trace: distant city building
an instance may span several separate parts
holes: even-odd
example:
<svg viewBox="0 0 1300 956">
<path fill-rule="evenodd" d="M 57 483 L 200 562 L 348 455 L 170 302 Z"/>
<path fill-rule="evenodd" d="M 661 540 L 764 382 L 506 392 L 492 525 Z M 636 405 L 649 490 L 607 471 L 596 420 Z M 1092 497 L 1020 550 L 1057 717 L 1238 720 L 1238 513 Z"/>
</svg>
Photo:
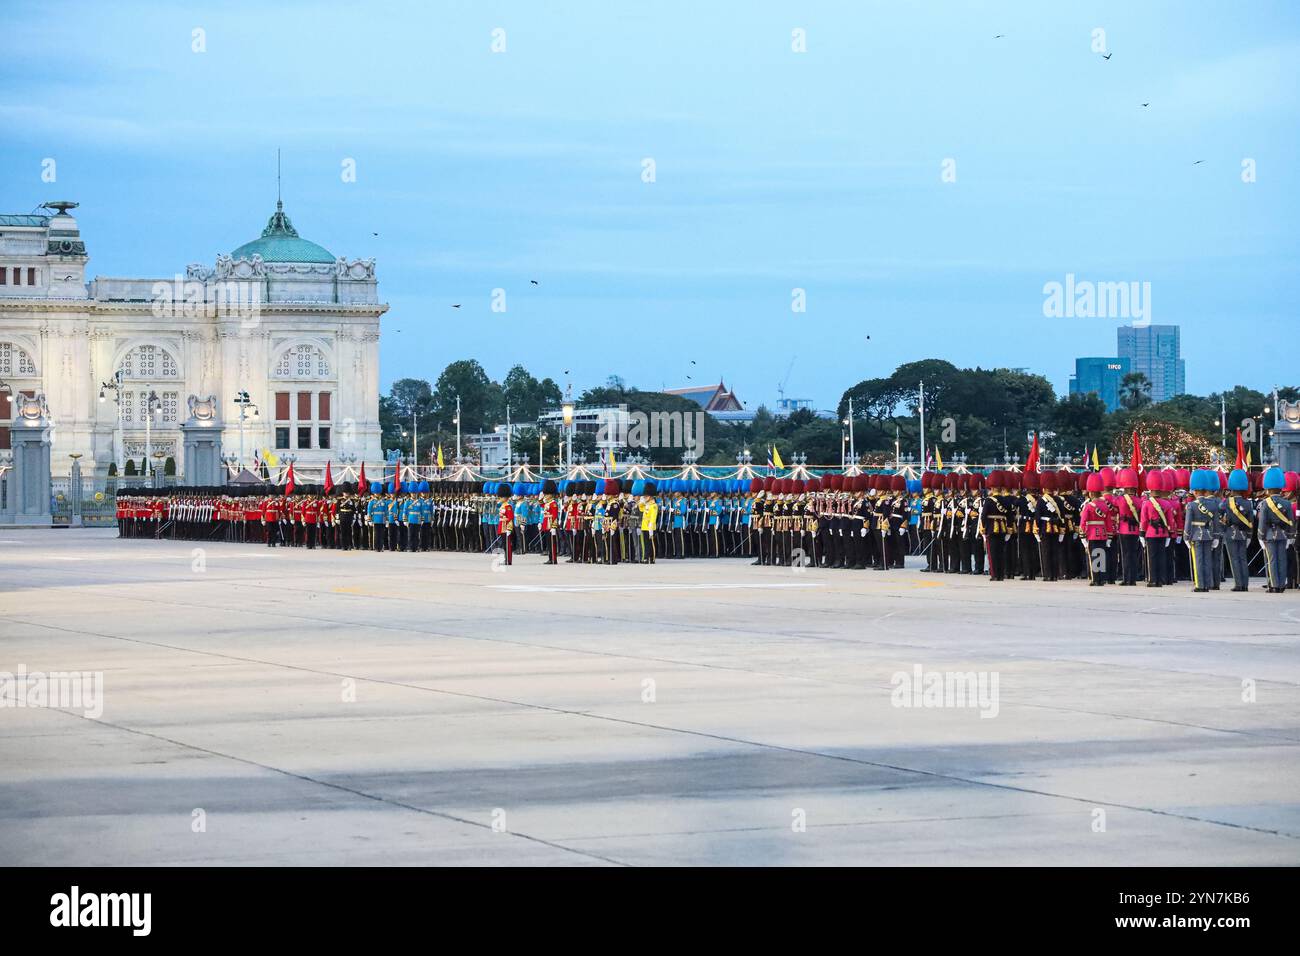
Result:
<svg viewBox="0 0 1300 956">
<path fill-rule="evenodd" d="M 1108 412 L 1113 412 L 1120 408 L 1119 395 L 1121 379 L 1132 370 L 1128 358 L 1100 357 L 1081 357 L 1075 359 L 1076 369 L 1069 382 L 1069 391 L 1070 395 L 1094 393 L 1104 401 Z"/>
<path fill-rule="evenodd" d="M 1185 362 L 1180 356 L 1180 331 L 1177 325 L 1121 326 L 1117 331 L 1117 353 L 1119 358 L 1129 362 L 1131 372 L 1144 374 L 1151 383 L 1151 400 L 1159 404 L 1185 392 Z"/>
<path fill-rule="evenodd" d="M 546 433 L 545 453 L 548 461 L 560 452 L 558 442 L 568 439 L 568 434 L 564 426 L 562 408 L 541 413 L 535 422 L 512 422 L 508 429 L 504 424 L 496 425 L 492 431 L 466 436 L 464 440 L 471 448 L 477 450 L 481 467 L 498 468 L 508 466 L 511 453 L 527 456 L 531 464 L 536 465 L 537 446 L 535 438 L 522 445 L 519 440 L 519 432 L 526 430 Z M 595 437 L 597 455 L 601 460 L 612 449 L 617 456 L 622 451 L 630 429 L 631 417 L 626 403 L 615 406 L 575 407 L 573 417 L 574 435 L 591 434 Z"/>
<path fill-rule="evenodd" d="M 754 413 L 746 409 L 733 390 L 729 390 L 722 381 L 714 385 L 669 389 L 664 393 L 686 398 L 695 402 L 718 421 L 729 422 L 748 422 L 753 420 Z"/>
</svg>

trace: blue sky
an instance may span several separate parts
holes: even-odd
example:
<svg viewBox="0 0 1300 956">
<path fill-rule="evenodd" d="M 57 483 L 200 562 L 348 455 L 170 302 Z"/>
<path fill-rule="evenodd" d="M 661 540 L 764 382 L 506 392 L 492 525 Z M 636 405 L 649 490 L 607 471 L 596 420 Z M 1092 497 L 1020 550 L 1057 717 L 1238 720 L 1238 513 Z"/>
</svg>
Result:
<svg viewBox="0 0 1300 956">
<path fill-rule="evenodd" d="M 788 367 L 787 393 L 831 407 L 845 387 L 919 357 L 1041 370 L 1064 393 L 1075 356 L 1114 354 L 1116 318 L 1044 318 L 1043 285 L 1072 273 L 1082 280 L 1151 282 L 1153 322 L 1181 324 L 1190 391 L 1296 383 L 1300 87 L 1300 5 L 1292 3 L 865 3 L 318 3 L 47 3 L 8 2 L 0 42 L 0 209 L 24 213 L 47 199 L 76 199 L 93 275 L 169 275 L 256 237 L 275 205 L 275 149 L 283 149 L 285 206 L 300 233 L 340 255 L 374 257 L 385 301 L 381 378 L 434 377 L 449 360 L 474 356 L 497 378 L 515 363 L 582 387 L 614 373 L 641 387 L 693 385 L 722 375 L 751 406 L 773 400 Z M 1093 29 L 1101 27 L 1111 61 L 1091 51 Z M 807 289 L 807 313 L 791 312 L 792 288 Z M 57 160 L 57 183 L 41 182 L 43 158 Z M 506 289 L 507 312 L 490 311 L 492 289 Z M 792 29 L 806 30 L 807 53 L 791 52 Z M 1257 182 L 1241 182 L 1242 159 L 1256 161 Z M 643 158 L 656 160 L 656 183 L 642 182 Z M 492 29 L 505 29 L 506 52 L 492 53 Z M 206 53 L 192 52 L 193 29 L 205 30 Z M 956 182 L 941 181 L 942 162 L 956 160 Z M 341 179 L 343 160 L 356 160 L 356 182 Z"/>
</svg>

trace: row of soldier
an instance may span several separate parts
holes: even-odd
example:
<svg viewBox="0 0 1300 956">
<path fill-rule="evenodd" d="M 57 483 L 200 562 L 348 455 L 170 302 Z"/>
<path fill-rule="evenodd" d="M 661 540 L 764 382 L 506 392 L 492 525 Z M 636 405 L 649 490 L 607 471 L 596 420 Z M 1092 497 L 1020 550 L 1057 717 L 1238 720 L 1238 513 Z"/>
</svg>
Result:
<svg viewBox="0 0 1300 956">
<path fill-rule="evenodd" d="M 342 484 L 331 491 L 310 485 L 283 496 L 277 488 L 122 492 L 118 499 L 119 526 L 123 537 L 154 536 L 260 542 L 269 545 L 418 552 L 439 550 L 539 554 L 549 563 L 652 563 L 658 558 L 748 558 L 759 565 L 887 570 L 902 567 L 906 555 L 921 555 L 924 572 L 986 574 L 994 581 L 1086 579 L 1095 587 L 1110 583 L 1156 587 L 1190 579 L 1196 591 L 1215 589 L 1231 573 L 1234 591 L 1247 589 L 1252 566 L 1260 566 L 1271 592 L 1295 585 L 1298 561 L 1296 527 L 1297 476 L 1293 473 L 1109 469 L 1092 473 L 1058 472 L 924 473 L 919 480 L 897 475 L 830 475 L 807 479 L 758 478 L 743 482 L 580 481 L 520 483 L 423 482 L 408 486 Z"/>
</svg>

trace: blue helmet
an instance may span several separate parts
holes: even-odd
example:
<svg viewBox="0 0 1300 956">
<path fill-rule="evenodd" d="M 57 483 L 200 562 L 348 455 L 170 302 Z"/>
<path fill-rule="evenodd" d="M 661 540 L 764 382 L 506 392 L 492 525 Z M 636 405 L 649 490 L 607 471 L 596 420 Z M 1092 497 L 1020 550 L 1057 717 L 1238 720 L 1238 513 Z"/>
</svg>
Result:
<svg viewBox="0 0 1300 956">
<path fill-rule="evenodd" d="M 1190 476 L 1189 489 L 1194 492 L 1216 491 L 1220 489 L 1216 472 L 1205 469 L 1195 469 Z"/>
<path fill-rule="evenodd" d="M 1280 467 L 1275 466 L 1266 470 L 1263 477 L 1262 485 L 1265 490 L 1280 490 L 1284 489 L 1286 484 L 1285 473 Z"/>
<path fill-rule="evenodd" d="M 377 495 L 383 492 L 383 487 L 380 482 L 376 481 L 370 482 L 370 493 L 373 495 Z"/>
<path fill-rule="evenodd" d="M 1228 483 L 1229 489 L 1233 491 L 1244 492 L 1249 491 L 1250 484 L 1248 475 L 1246 471 L 1242 469 L 1234 469 L 1229 475 Z"/>
</svg>

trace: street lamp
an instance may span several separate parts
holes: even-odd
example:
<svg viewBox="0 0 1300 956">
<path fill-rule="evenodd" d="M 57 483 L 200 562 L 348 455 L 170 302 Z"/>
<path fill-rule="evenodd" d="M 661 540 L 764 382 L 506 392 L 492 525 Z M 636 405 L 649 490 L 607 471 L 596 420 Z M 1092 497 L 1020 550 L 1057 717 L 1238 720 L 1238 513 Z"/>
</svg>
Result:
<svg viewBox="0 0 1300 956">
<path fill-rule="evenodd" d="M 462 455 L 461 444 L 461 405 L 459 393 L 456 396 L 456 413 L 453 422 L 456 427 L 456 457 L 458 464 L 461 460 Z"/>
<path fill-rule="evenodd" d="M 572 399 L 571 382 L 567 382 L 565 396 L 562 406 L 562 422 L 568 437 L 568 466 L 572 468 L 573 460 L 574 418 L 575 406 Z"/>
<path fill-rule="evenodd" d="M 153 415 L 155 411 L 161 409 L 161 400 L 155 391 L 151 389 L 146 399 L 145 419 L 146 437 L 146 447 L 145 452 L 146 468 L 148 459 L 153 456 L 151 441 L 151 426 Z"/>
<path fill-rule="evenodd" d="M 106 401 L 106 393 L 111 391 L 116 408 L 116 418 L 112 436 L 113 446 L 113 459 L 118 468 L 122 467 L 118 457 L 118 435 L 121 425 L 121 388 L 124 375 L 124 371 L 120 369 L 114 373 L 112 381 L 101 382 L 98 399 L 101 404 Z"/>
<path fill-rule="evenodd" d="M 539 465 L 539 478 L 544 470 L 544 444 L 548 437 L 547 433 L 543 431 L 539 433 L 538 443 L 539 453 L 538 457 Z"/>
<path fill-rule="evenodd" d="M 261 416 L 257 405 L 253 403 L 247 390 L 241 390 L 234 397 L 234 403 L 239 407 L 239 433 L 240 441 L 239 466 L 242 470 L 245 451 L 244 423 L 249 416 L 250 408 L 253 418 Z"/>
</svg>

